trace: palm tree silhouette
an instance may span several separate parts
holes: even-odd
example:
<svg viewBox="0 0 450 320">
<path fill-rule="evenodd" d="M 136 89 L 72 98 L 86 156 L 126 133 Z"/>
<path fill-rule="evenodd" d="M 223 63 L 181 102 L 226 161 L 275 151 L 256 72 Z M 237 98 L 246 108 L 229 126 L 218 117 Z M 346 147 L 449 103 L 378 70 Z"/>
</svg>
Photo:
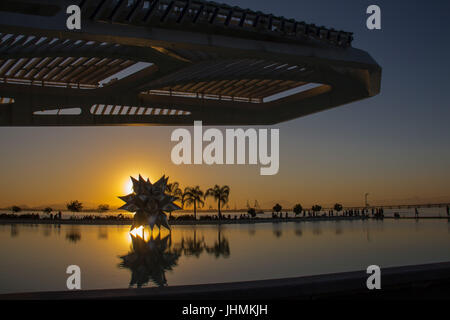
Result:
<svg viewBox="0 0 450 320">
<path fill-rule="evenodd" d="M 277 214 L 281 212 L 282 208 L 282 207 L 278 202 L 273 208 L 273 209 Z"/>
<path fill-rule="evenodd" d="M 322 206 L 318 205 L 314 205 L 313 207 L 312 205 L 312 210 L 314 214 L 315 217 L 318 213 L 319 212 L 322 210 Z"/>
<path fill-rule="evenodd" d="M 172 183 L 168 183 L 166 186 L 166 193 L 170 194 L 169 195 L 177 197 L 181 199 L 183 192 L 180 187 L 180 185 L 178 182 L 174 182 Z"/>
<path fill-rule="evenodd" d="M 339 212 L 343 210 L 343 206 L 341 204 L 337 203 L 334 205 L 334 210 L 338 212 L 339 215 Z"/>
<path fill-rule="evenodd" d="M 300 214 L 301 214 L 301 213 L 303 210 L 303 208 L 301 204 L 296 204 L 293 209 L 293 213 L 294 212 L 296 216 Z"/>
<path fill-rule="evenodd" d="M 197 204 L 200 208 L 204 206 L 204 201 L 201 199 L 204 198 L 204 192 L 200 189 L 199 185 L 195 187 L 186 187 L 182 196 L 182 205 L 184 208 L 184 204 L 191 205 L 193 205 L 194 209 L 194 218 L 196 221 Z"/>
<path fill-rule="evenodd" d="M 209 188 L 206 192 L 204 196 L 205 200 L 208 197 L 212 197 L 217 201 L 218 205 L 218 211 L 219 219 L 222 219 L 221 208 L 221 206 L 225 205 L 228 202 L 229 198 L 230 189 L 227 185 L 220 187 L 220 186 L 216 184 L 213 188 Z"/>
<path fill-rule="evenodd" d="M 82 203 L 81 202 L 77 200 L 73 200 L 66 204 L 67 209 L 72 212 L 78 212 L 82 211 L 83 207 Z"/>
<path fill-rule="evenodd" d="M 183 193 L 182 188 L 181 190 L 180 185 L 178 182 L 174 182 L 172 183 L 168 183 L 166 186 L 166 193 L 172 196 L 176 197 L 180 200 L 182 199 Z M 171 213 L 170 211 L 169 213 L 169 219 L 171 219 L 172 218 Z"/>
</svg>

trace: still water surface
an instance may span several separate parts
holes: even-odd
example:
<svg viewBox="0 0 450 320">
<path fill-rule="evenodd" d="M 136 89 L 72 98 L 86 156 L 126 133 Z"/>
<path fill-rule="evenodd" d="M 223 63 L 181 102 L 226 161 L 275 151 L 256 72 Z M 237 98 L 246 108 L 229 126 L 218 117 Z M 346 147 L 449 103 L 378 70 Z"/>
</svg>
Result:
<svg viewBox="0 0 450 320">
<path fill-rule="evenodd" d="M 172 234 L 165 232 L 151 240 L 148 233 L 144 234 L 145 242 L 140 237 L 133 240 L 129 233 L 129 226 L 53 225 L 0 225 L 0 293 L 60 290 L 66 290 L 66 266 L 74 264 L 80 266 L 82 274 L 81 289 L 126 288 L 130 286 L 153 286 L 210 283 L 268 279 L 359 270 L 365 269 L 368 265 L 376 264 L 382 267 L 450 261 L 450 223 L 448 219 L 436 220 L 332 221 L 246 224 L 217 226 L 173 226 Z"/>
</svg>

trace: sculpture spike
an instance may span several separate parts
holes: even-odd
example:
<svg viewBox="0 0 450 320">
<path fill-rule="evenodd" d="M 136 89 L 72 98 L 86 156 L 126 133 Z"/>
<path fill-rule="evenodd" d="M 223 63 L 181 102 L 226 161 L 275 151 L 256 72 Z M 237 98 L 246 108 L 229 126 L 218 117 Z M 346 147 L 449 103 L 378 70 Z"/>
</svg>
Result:
<svg viewBox="0 0 450 320">
<path fill-rule="evenodd" d="M 149 179 L 145 180 L 140 174 L 138 180 L 132 177 L 131 178 L 132 180 L 134 193 L 124 196 L 118 197 L 126 203 L 118 209 L 135 212 L 132 226 L 139 226 L 148 224 L 152 231 L 155 224 L 159 229 L 162 226 L 170 230 L 170 226 L 165 213 L 181 209 L 180 207 L 172 202 L 179 198 L 166 194 L 165 190 L 169 178 L 164 175 L 156 182 L 152 185 Z"/>
<path fill-rule="evenodd" d="M 133 187 L 133 191 L 136 193 L 138 193 L 139 189 L 139 181 L 134 178 L 135 177 L 130 177 L 132 181 Z"/>
</svg>

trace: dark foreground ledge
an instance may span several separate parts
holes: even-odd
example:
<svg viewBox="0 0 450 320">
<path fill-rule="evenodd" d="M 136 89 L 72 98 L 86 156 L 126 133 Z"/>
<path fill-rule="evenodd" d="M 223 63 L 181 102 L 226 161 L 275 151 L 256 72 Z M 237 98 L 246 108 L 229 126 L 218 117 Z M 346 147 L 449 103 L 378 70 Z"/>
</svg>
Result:
<svg viewBox="0 0 450 320">
<path fill-rule="evenodd" d="M 450 262 L 387 268 L 381 269 L 381 290 L 367 290 L 366 283 L 368 275 L 365 270 L 360 271 L 293 278 L 229 283 L 177 286 L 158 288 L 118 289 L 69 291 L 8 294 L 0 295 L 0 299 L 64 299 L 140 299 L 163 300 L 216 300 L 259 299 L 263 300 L 274 299 L 336 299 L 385 298 L 389 299 L 422 298 L 450 299 Z"/>
</svg>

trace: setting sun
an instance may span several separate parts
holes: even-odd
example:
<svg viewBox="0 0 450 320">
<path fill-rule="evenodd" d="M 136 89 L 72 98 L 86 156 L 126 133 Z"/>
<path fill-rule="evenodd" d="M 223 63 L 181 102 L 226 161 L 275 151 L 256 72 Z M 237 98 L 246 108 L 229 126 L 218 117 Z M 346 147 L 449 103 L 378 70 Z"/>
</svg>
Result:
<svg viewBox="0 0 450 320">
<path fill-rule="evenodd" d="M 127 177 L 124 184 L 123 185 L 123 189 L 126 194 L 134 193 L 133 192 L 133 185 L 132 181 L 130 177 Z M 150 176 L 142 175 L 142 177 L 146 180 L 149 178 L 151 182 L 153 182 L 152 178 Z M 133 176 L 133 178 L 138 179 L 138 176 Z"/>
<path fill-rule="evenodd" d="M 124 185 L 124 190 L 126 194 L 129 194 L 133 192 L 133 184 L 130 178 L 128 178 Z"/>
</svg>

